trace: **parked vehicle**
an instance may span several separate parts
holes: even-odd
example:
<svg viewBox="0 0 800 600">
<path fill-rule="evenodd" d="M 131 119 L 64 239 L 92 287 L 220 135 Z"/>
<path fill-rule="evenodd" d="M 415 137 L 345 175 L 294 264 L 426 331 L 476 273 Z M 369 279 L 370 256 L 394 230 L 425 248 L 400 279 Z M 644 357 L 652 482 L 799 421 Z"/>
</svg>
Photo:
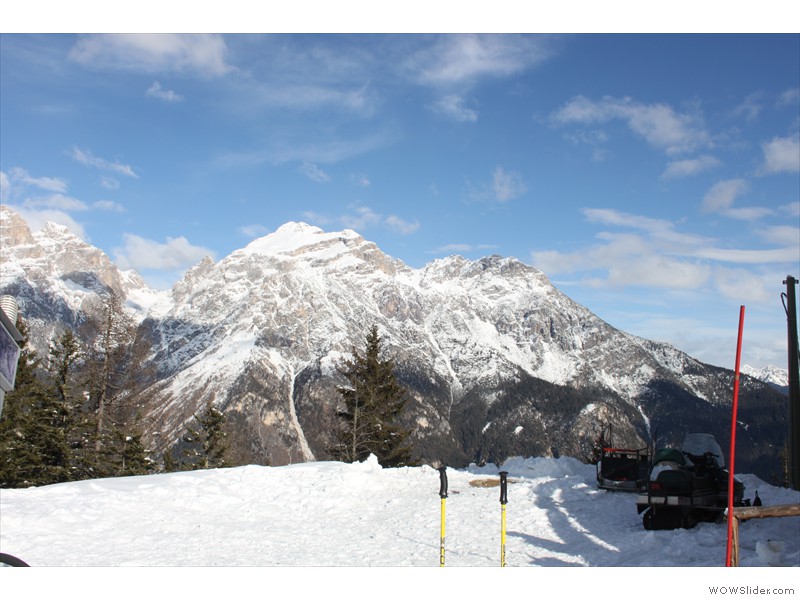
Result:
<svg viewBox="0 0 800 600">
<path fill-rule="evenodd" d="M 600 459 L 596 466 L 598 487 L 609 490 L 633 492 L 644 491 L 646 485 L 650 463 L 650 454 L 649 449 L 628 449 L 609 447 L 602 448 Z"/>
<path fill-rule="evenodd" d="M 725 465 L 723 452 L 713 436 L 709 434 L 687 434 L 680 449 L 664 448 L 655 453 L 644 491 L 637 498 L 637 509 L 639 514 L 643 514 L 643 525 L 647 530 L 660 529 L 691 528 L 701 521 L 715 521 L 722 516 L 728 504 L 728 488 L 730 475 Z M 743 502 L 744 486 L 742 482 L 734 478 L 734 506 L 741 506 Z"/>
</svg>

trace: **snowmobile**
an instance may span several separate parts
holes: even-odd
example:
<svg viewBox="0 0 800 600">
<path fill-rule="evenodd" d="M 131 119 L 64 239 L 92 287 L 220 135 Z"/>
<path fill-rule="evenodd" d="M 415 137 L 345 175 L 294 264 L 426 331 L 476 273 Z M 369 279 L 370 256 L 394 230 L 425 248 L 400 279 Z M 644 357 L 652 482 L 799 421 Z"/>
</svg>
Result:
<svg viewBox="0 0 800 600">
<path fill-rule="evenodd" d="M 650 455 L 649 449 L 629 449 L 610 447 L 604 447 L 596 467 L 598 487 L 605 490 L 634 492 L 644 491 L 648 475 Z"/>
<path fill-rule="evenodd" d="M 728 505 L 728 488 L 730 475 L 724 464 L 724 454 L 712 434 L 687 434 L 680 449 L 664 448 L 655 453 L 645 489 L 637 498 L 637 509 L 639 514 L 643 514 L 643 525 L 646 530 L 664 529 L 691 528 L 701 521 L 714 522 L 723 514 Z M 744 484 L 734 477 L 734 506 L 743 506 Z"/>
</svg>

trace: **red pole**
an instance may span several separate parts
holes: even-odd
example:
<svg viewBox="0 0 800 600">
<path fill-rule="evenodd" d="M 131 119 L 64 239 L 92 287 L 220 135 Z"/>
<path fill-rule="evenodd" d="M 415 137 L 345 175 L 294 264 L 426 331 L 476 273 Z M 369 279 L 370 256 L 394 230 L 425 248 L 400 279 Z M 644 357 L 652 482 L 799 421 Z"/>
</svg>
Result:
<svg viewBox="0 0 800 600">
<path fill-rule="evenodd" d="M 730 441 L 729 462 L 728 498 L 727 529 L 726 566 L 731 567 L 732 538 L 733 528 L 733 505 L 735 472 L 734 468 L 735 460 L 735 439 L 737 419 L 739 385 L 740 375 L 740 365 L 742 342 L 745 306 L 741 305 L 740 310 L 737 347 L 735 363 L 735 370 Z"/>
</svg>

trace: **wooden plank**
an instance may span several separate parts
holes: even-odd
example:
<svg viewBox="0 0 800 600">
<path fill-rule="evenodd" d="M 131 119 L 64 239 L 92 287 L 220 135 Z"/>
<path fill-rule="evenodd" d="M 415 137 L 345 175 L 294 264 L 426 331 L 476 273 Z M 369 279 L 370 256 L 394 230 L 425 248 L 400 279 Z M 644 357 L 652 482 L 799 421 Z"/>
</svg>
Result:
<svg viewBox="0 0 800 600">
<path fill-rule="evenodd" d="M 790 504 L 788 505 L 762 506 L 756 507 L 733 507 L 731 539 L 732 544 L 730 562 L 730 566 L 735 567 L 739 565 L 739 521 L 754 518 L 781 517 L 790 516 L 800 516 L 800 504 Z"/>
<path fill-rule="evenodd" d="M 734 517 L 739 520 L 745 520 L 753 518 L 779 517 L 790 516 L 800 516 L 800 504 L 789 504 L 787 505 L 764 506 L 756 507 L 735 507 L 733 510 Z"/>
</svg>

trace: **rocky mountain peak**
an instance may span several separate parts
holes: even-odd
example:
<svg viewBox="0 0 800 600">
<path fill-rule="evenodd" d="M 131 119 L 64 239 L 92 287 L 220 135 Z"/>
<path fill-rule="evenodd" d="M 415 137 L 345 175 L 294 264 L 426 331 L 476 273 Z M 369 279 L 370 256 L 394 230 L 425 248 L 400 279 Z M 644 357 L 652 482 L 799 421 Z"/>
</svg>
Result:
<svg viewBox="0 0 800 600">
<path fill-rule="evenodd" d="M 252 254 L 266 256 L 296 256 L 319 251 L 337 244 L 342 244 L 346 245 L 353 240 L 362 239 L 358 234 L 351 230 L 346 230 L 341 232 L 327 233 L 317 227 L 301 222 L 290 222 L 283 225 L 273 232 L 253 241 L 240 251 L 241 254 Z"/>
<path fill-rule="evenodd" d="M 0 248 L 7 248 L 33 245 L 35 241 L 31 231 L 23 218 L 7 206 L 0 205 Z"/>
<path fill-rule="evenodd" d="M 4 260 L 0 267 L 0 292 L 15 295 L 45 348 L 54 330 L 80 322 L 87 303 L 110 286 L 137 310 L 154 346 L 152 359 L 161 379 L 143 394 L 149 399 L 142 421 L 150 440 L 161 452 L 179 438 L 188 420 L 210 400 L 227 414 L 240 461 L 282 463 L 325 458 L 336 422 L 340 363 L 375 324 L 410 396 L 406 423 L 412 430 L 419 457 L 446 461 L 497 460 L 509 455 L 585 455 L 602 428 L 613 422 L 616 442 L 642 448 L 653 428 L 679 441 L 695 421 L 717 436 L 727 425 L 724 413 L 729 397 L 729 372 L 704 365 L 667 345 L 644 340 L 613 328 L 554 287 L 542 272 L 513 258 L 490 256 L 475 261 L 457 256 L 437 260 L 420 269 L 411 269 L 350 229 L 330 233 L 304 223 L 289 223 L 216 262 L 206 258 L 187 272 L 169 296 L 152 293 L 133 273 L 120 272 L 105 254 L 56 225 L 31 236 L 25 222 L 3 210 Z M 786 430 L 777 416 L 782 398 L 752 387 L 759 409 L 750 415 L 752 433 L 769 429 L 778 439 Z M 754 445 L 753 460 L 767 460 L 770 450 Z"/>
</svg>

